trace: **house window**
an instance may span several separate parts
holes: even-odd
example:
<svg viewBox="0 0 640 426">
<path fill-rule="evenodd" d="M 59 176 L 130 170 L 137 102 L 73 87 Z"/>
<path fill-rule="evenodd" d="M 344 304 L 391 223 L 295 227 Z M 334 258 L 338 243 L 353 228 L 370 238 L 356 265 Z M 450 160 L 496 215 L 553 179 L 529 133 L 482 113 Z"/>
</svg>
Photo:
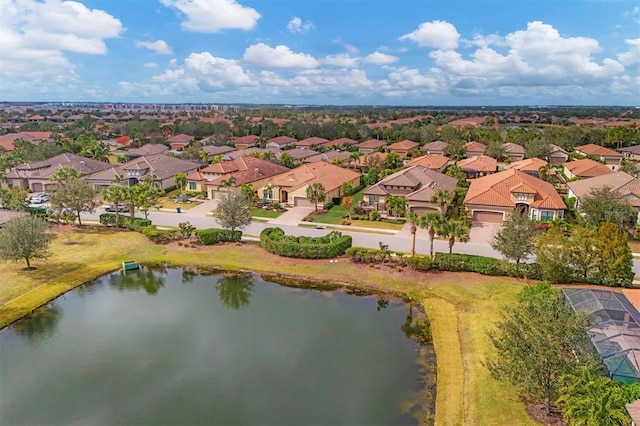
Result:
<svg viewBox="0 0 640 426">
<path fill-rule="evenodd" d="M 197 186 L 196 182 L 189 182 L 189 189 L 192 190 L 197 190 Z"/>
<path fill-rule="evenodd" d="M 520 201 L 527 201 L 528 197 L 528 195 L 523 193 L 518 193 L 517 196 L 517 200 Z"/>
<path fill-rule="evenodd" d="M 538 215 L 538 211 L 536 209 L 532 209 L 531 212 L 531 219 L 533 220 L 537 220 Z"/>
<path fill-rule="evenodd" d="M 544 222 L 547 222 L 553 220 L 555 215 L 555 212 L 542 210 L 540 220 Z"/>
<path fill-rule="evenodd" d="M 269 200 L 273 199 L 273 188 L 270 187 L 263 190 L 263 200 Z"/>
<path fill-rule="evenodd" d="M 371 204 L 378 203 L 380 201 L 379 196 L 369 196 L 369 201 Z"/>
</svg>

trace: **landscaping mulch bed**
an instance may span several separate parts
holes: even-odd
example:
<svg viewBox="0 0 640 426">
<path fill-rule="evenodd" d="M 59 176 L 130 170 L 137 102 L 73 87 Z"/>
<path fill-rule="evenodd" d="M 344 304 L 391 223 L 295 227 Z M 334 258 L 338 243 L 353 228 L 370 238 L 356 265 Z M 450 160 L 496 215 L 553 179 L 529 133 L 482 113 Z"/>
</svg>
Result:
<svg viewBox="0 0 640 426">
<path fill-rule="evenodd" d="M 530 417 L 539 423 L 548 426 L 566 426 L 566 424 L 562 418 L 561 412 L 557 409 L 552 407 L 551 409 L 551 413 L 547 415 L 544 409 L 544 404 L 528 404 L 526 407 L 526 411 Z"/>
</svg>

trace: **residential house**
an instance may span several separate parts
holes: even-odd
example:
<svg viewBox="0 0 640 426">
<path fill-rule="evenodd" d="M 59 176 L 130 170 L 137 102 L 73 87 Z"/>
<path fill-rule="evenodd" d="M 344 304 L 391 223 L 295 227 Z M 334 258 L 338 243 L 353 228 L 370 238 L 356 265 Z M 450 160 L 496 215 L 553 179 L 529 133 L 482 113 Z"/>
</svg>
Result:
<svg viewBox="0 0 640 426">
<path fill-rule="evenodd" d="M 16 211 L 12 210 L 0 209 L 0 228 L 1 228 L 7 223 L 11 221 L 22 217 L 29 216 L 29 213 L 22 211 Z"/>
<path fill-rule="evenodd" d="M 549 164 L 553 165 L 558 164 L 562 164 L 567 162 L 569 158 L 569 153 L 562 148 L 558 146 L 553 144 L 548 144 L 549 152 L 547 160 L 548 160 Z"/>
<path fill-rule="evenodd" d="M 233 160 L 240 157 L 249 156 L 257 157 L 261 158 L 265 158 L 269 157 L 273 159 L 279 159 L 282 151 L 276 148 L 265 148 L 252 147 L 244 149 L 232 151 L 225 154 L 225 158 L 228 158 L 229 160 Z"/>
<path fill-rule="evenodd" d="M 438 154 L 443 155 L 445 150 L 447 146 L 447 143 L 442 141 L 434 141 L 436 142 L 429 143 L 423 146 L 423 150 L 426 150 L 427 153 L 432 154 Z"/>
<path fill-rule="evenodd" d="M 529 174 L 521 172 L 516 169 L 510 169 L 483 177 L 472 181 L 464 201 L 464 205 L 471 213 L 474 222 L 484 222 L 501 223 L 506 219 L 507 215 L 517 208 L 527 212 L 528 217 L 534 220 L 548 221 L 558 218 L 563 217 L 566 206 L 561 197 L 551 184 Z"/>
<path fill-rule="evenodd" d="M 242 150 L 255 146 L 259 139 L 260 139 L 258 136 L 254 135 L 248 135 L 246 136 L 238 137 L 234 139 L 232 141 L 237 150 Z"/>
<path fill-rule="evenodd" d="M 309 186 L 315 183 L 320 183 L 325 189 L 325 202 L 317 204 L 321 206 L 335 198 L 343 196 L 342 188 L 343 184 L 347 183 L 354 187 L 360 186 L 360 174 L 356 172 L 322 161 L 307 164 L 271 177 L 258 188 L 258 195 L 265 202 L 275 201 L 287 205 L 311 207 L 315 205 L 307 199 L 306 191 Z"/>
<path fill-rule="evenodd" d="M 625 159 L 632 160 L 640 160 L 640 145 L 634 145 L 634 146 L 619 148 L 615 150 L 620 153 L 624 156 Z"/>
<path fill-rule="evenodd" d="M 354 140 L 349 138 L 343 137 L 344 138 L 340 138 L 332 140 L 331 140 L 320 145 L 321 147 L 328 148 L 343 148 L 353 146 L 358 144 L 358 142 Z"/>
<path fill-rule="evenodd" d="M 588 144 L 580 146 L 574 148 L 574 151 L 582 155 L 586 155 L 598 157 L 601 162 L 614 171 L 618 168 L 623 157 L 623 154 L 596 144 Z"/>
<path fill-rule="evenodd" d="M 217 145 L 207 145 L 202 147 L 202 151 L 207 152 L 207 161 L 212 161 L 216 157 L 221 155 L 223 158 L 223 160 L 228 160 L 228 158 L 225 158 L 226 154 L 227 154 L 236 150 L 235 148 L 230 146 L 224 145 L 219 146 Z"/>
<path fill-rule="evenodd" d="M 19 139 L 36 144 L 42 141 L 49 142 L 53 142 L 52 132 L 46 131 L 26 131 L 24 132 L 12 133 L 8 133 L 0 136 L 0 145 L 5 151 L 9 152 L 14 150 L 14 140 Z"/>
<path fill-rule="evenodd" d="M 304 163 L 312 163 L 318 161 L 323 161 L 329 163 L 335 164 L 336 162 L 342 164 L 348 162 L 349 157 L 351 153 L 348 151 L 344 151 L 333 150 L 323 153 L 319 153 L 312 156 L 308 157 L 303 160 Z"/>
<path fill-rule="evenodd" d="M 387 142 L 376 139 L 370 139 L 360 143 L 357 145 L 358 149 L 361 153 L 370 153 L 378 151 L 382 148 L 387 146 Z"/>
<path fill-rule="evenodd" d="M 188 175 L 201 167 L 197 163 L 162 154 L 154 154 L 152 155 L 144 155 L 131 160 L 124 164 L 91 174 L 85 179 L 94 186 L 98 190 L 103 189 L 117 181 L 122 185 L 127 186 L 132 186 L 148 178 L 152 178 L 155 186 L 159 189 L 164 190 L 175 186 L 175 177 L 179 172 Z"/>
<path fill-rule="evenodd" d="M 418 157 L 406 162 L 404 166 L 405 168 L 417 165 L 439 172 L 444 172 L 447 167 L 449 163 L 449 158 L 443 155 L 439 154 L 429 154 Z"/>
<path fill-rule="evenodd" d="M 394 152 L 404 159 L 407 155 L 411 150 L 418 149 L 420 145 L 413 141 L 405 139 L 401 141 L 393 143 L 387 146 L 390 152 Z"/>
<path fill-rule="evenodd" d="M 483 155 L 475 156 L 458 161 L 457 164 L 460 168 L 467 176 L 470 179 L 474 179 L 494 173 L 497 171 L 497 160 L 491 157 Z"/>
<path fill-rule="evenodd" d="M 126 157 L 130 160 L 143 156 L 155 155 L 160 154 L 166 154 L 169 150 L 168 146 L 161 144 L 154 144 L 150 143 L 142 146 L 143 147 L 128 150 L 124 155 Z"/>
<path fill-rule="evenodd" d="M 468 158 L 484 155 L 486 149 L 486 145 L 476 141 L 472 141 L 462 145 L 465 152 L 465 156 Z"/>
<path fill-rule="evenodd" d="M 167 140 L 171 147 L 171 150 L 179 152 L 183 151 L 185 147 L 189 145 L 194 139 L 194 137 L 189 135 L 183 134 L 179 134 L 168 138 Z"/>
<path fill-rule="evenodd" d="M 288 171 L 289 169 L 280 165 L 275 164 L 270 161 L 260 159 L 249 156 L 244 156 L 228 162 L 213 164 L 201 170 L 204 176 L 206 181 L 202 182 L 206 188 L 209 199 L 217 199 L 225 192 L 237 190 L 244 184 L 250 184 L 255 191 L 268 179 L 275 175 Z M 188 176 L 189 187 L 191 187 L 191 181 Z"/>
<path fill-rule="evenodd" d="M 640 224 L 640 179 L 634 177 L 624 172 L 616 172 L 599 176 L 587 179 L 575 181 L 567 183 L 568 193 L 568 198 L 576 198 L 576 207 L 579 207 L 581 200 L 592 193 L 592 191 L 600 189 L 604 187 L 608 187 L 613 191 L 618 193 L 622 199 L 626 201 L 637 210 L 639 211 L 638 220 L 638 224 Z"/>
<path fill-rule="evenodd" d="M 509 166 L 510 169 L 518 170 L 521 172 L 526 173 L 534 177 L 540 177 L 540 169 L 549 165 L 548 161 L 533 157 L 535 158 L 531 158 L 513 162 Z M 551 174 L 555 174 L 555 170 L 551 169 L 550 168 L 549 173 Z"/>
<path fill-rule="evenodd" d="M 399 196 L 405 198 L 408 211 L 420 214 L 431 211 L 440 211 L 440 206 L 431 202 L 433 195 L 439 190 L 444 190 L 451 194 L 453 200 L 457 179 L 419 165 L 415 165 L 399 171 L 388 176 L 376 184 L 366 189 L 363 193 L 365 203 L 380 211 L 386 211 L 386 204 L 389 196 Z"/>
<path fill-rule="evenodd" d="M 292 137 L 286 136 L 279 136 L 270 139 L 267 141 L 266 146 L 268 148 L 284 149 L 290 147 L 296 147 L 297 139 Z"/>
<path fill-rule="evenodd" d="M 305 160 L 318 154 L 318 152 L 310 149 L 304 148 L 295 148 L 280 152 L 280 155 L 286 153 L 292 157 L 296 162 L 301 162 Z"/>
<path fill-rule="evenodd" d="M 365 154 L 360 156 L 357 160 L 353 161 L 348 158 L 345 162 L 348 167 L 352 167 L 356 170 L 362 171 L 366 171 L 370 167 L 374 166 L 379 166 L 383 167 L 385 163 L 388 153 L 384 152 L 377 151 L 371 153 Z"/>
<path fill-rule="evenodd" d="M 564 173 L 568 179 L 581 178 L 590 178 L 613 173 L 613 171 L 608 167 L 596 161 L 586 158 L 579 160 L 571 161 L 564 164 Z"/>
<path fill-rule="evenodd" d="M 525 148 L 520 145 L 512 143 L 504 143 L 502 146 L 504 150 L 504 156 L 507 160 L 511 162 L 523 160 L 525 156 Z"/>
<path fill-rule="evenodd" d="M 329 142 L 329 140 L 324 138 L 318 137 L 308 137 L 297 142 L 296 147 L 302 149 L 311 149 L 315 147 L 320 146 L 325 143 Z"/>
<path fill-rule="evenodd" d="M 54 190 L 57 184 L 49 178 L 57 170 L 63 167 L 69 167 L 74 169 L 81 176 L 85 176 L 114 167 L 108 163 L 95 160 L 68 153 L 64 153 L 45 160 L 22 164 L 11 169 L 5 174 L 5 179 L 10 187 L 17 187 L 35 192 L 40 192 Z"/>
</svg>

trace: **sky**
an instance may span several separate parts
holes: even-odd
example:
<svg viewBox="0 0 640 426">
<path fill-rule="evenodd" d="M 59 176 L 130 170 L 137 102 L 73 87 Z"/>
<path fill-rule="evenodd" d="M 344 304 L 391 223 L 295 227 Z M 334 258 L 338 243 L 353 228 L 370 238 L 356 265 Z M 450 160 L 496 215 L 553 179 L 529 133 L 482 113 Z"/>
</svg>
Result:
<svg viewBox="0 0 640 426">
<path fill-rule="evenodd" d="M 403 105 L 407 106 L 556 105 L 640 105 L 640 0 L 629 0 L 269 0 L 0 0 L 0 101 L 115 102 L 163 103 L 257 103 L 303 105 Z"/>
</svg>

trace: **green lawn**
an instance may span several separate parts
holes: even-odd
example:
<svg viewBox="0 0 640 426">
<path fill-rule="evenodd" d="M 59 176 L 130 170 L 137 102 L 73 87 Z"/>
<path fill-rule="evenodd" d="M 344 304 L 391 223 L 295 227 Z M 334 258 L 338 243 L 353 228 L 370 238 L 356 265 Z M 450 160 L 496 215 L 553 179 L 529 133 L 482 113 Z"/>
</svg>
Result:
<svg viewBox="0 0 640 426">
<path fill-rule="evenodd" d="M 252 207 L 251 212 L 252 217 L 267 218 L 275 218 L 279 217 L 282 213 L 280 212 L 269 210 L 262 209 L 258 208 L 253 208 Z"/>
</svg>

